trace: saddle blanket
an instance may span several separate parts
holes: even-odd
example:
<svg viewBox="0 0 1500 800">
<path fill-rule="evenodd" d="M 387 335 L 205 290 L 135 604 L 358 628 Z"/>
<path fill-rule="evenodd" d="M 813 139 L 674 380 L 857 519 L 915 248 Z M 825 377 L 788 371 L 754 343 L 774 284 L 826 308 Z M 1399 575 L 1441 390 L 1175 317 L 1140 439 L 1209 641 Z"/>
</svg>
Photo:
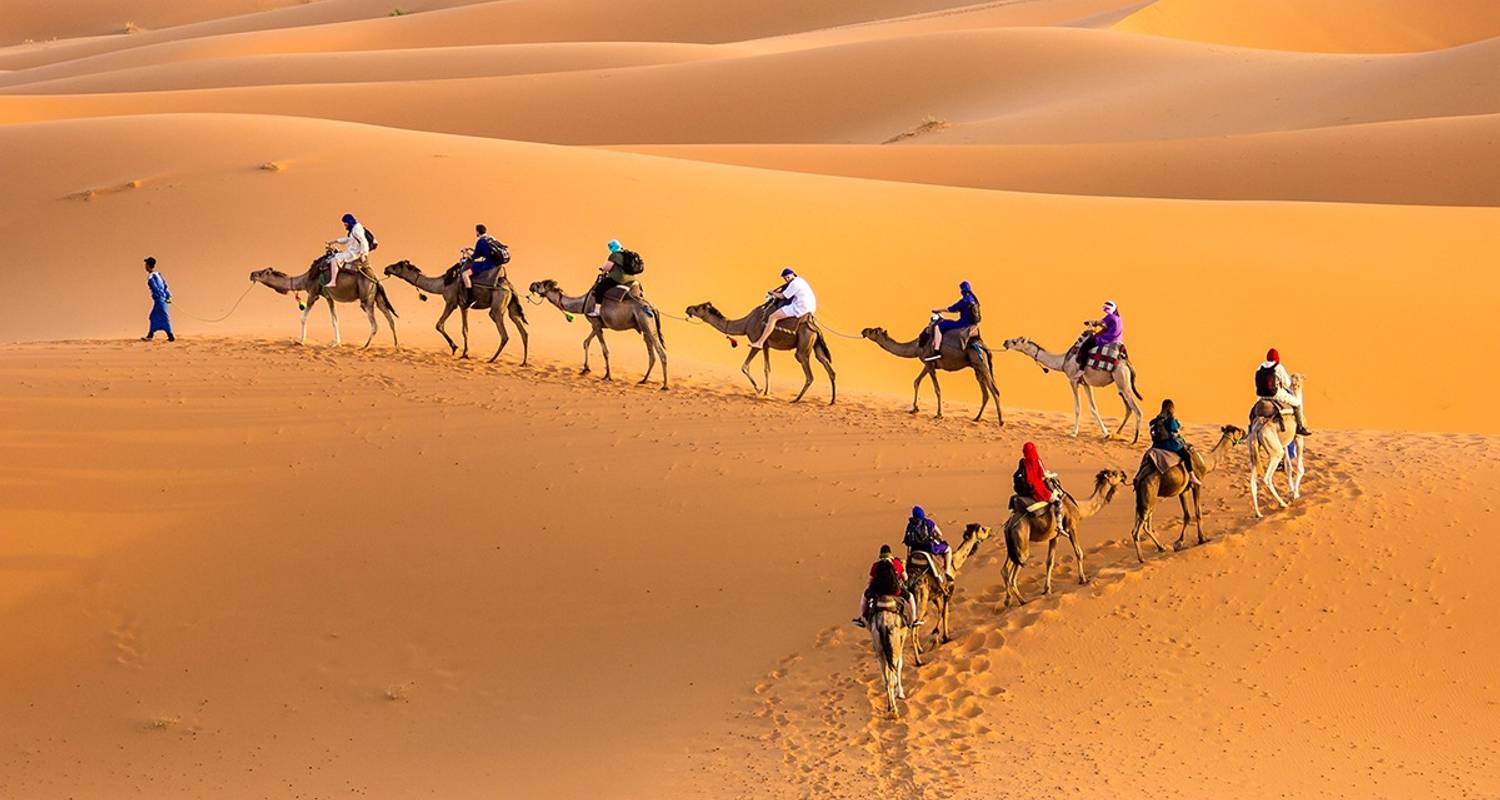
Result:
<svg viewBox="0 0 1500 800">
<path fill-rule="evenodd" d="M 1103 371 L 1112 372 L 1117 365 L 1119 360 L 1123 357 L 1124 348 L 1122 343 L 1114 343 L 1096 347 L 1089 356 L 1087 363 L 1089 367 Z"/>
</svg>

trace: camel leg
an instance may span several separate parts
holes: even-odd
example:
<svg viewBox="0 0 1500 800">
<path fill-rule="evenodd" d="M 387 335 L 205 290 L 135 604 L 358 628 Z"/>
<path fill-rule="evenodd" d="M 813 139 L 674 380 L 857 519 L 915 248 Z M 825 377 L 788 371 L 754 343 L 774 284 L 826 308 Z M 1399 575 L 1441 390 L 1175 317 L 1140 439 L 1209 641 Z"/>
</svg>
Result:
<svg viewBox="0 0 1500 800">
<path fill-rule="evenodd" d="M 1118 428 L 1114 434 L 1114 438 L 1120 438 L 1123 432 L 1124 428 L 1130 421 L 1135 411 L 1131 402 L 1124 390 L 1120 390 L 1119 394 L 1125 409 L 1125 414 Z M 1138 441 L 1138 428 L 1136 433 Z"/>
<path fill-rule="evenodd" d="M 1075 418 L 1071 433 L 1074 437 L 1078 436 L 1080 431 L 1081 407 L 1079 388 L 1081 382 L 1076 382 L 1069 379 L 1069 385 L 1073 394 Z"/>
<path fill-rule="evenodd" d="M 1055 564 L 1055 557 L 1057 541 L 1057 536 L 1055 535 L 1048 542 L 1048 548 L 1045 563 L 1044 590 L 1044 595 L 1050 595 L 1052 592 L 1052 575 Z"/>
<path fill-rule="evenodd" d="M 512 322 L 516 325 L 522 343 L 523 351 L 523 356 L 520 366 L 527 366 L 529 358 L 529 332 L 522 312 L 518 307 L 509 311 L 509 315 Z M 514 297 L 514 293 L 511 293 L 510 297 Z M 509 301 L 506 306 L 509 307 Z"/>
<path fill-rule="evenodd" d="M 312 296 L 304 305 L 301 313 L 300 320 L 301 331 L 298 343 L 305 345 L 307 330 L 307 320 L 312 309 L 318 298 L 317 296 Z"/>
<path fill-rule="evenodd" d="M 435 324 L 435 328 L 450 347 L 450 355 L 455 354 L 458 349 L 457 345 L 446 332 L 445 328 L 446 322 L 456 308 L 456 304 L 451 303 L 446 305 L 443 311 Z"/>
<path fill-rule="evenodd" d="M 1193 499 L 1192 506 L 1193 515 L 1195 522 L 1198 544 L 1204 544 L 1207 540 L 1203 533 L 1201 515 L 1201 500 L 1199 487 L 1193 485 L 1192 490 Z"/>
<path fill-rule="evenodd" d="M 652 336 L 642 327 L 642 336 L 648 358 L 648 367 L 643 376 L 637 383 L 637 385 L 643 385 L 649 380 L 650 376 L 656 365 L 656 349 L 653 345 Z"/>
<path fill-rule="evenodd" d="M 392 333 L 394 349 L 399 350 L 399 340 L 395 316 L 390 305 L 386 303 L 379 306 L 382 314 L 386 319 Z"/>
<path fill-rule="evenodd" d="M 1080 584 L 1087 584 L 1089 580 L 1084 566 L 1083 557 L 1084 554 L 1075 532 L 1074 534 L 1066 534 L 1068 540 L 1074 551 L 1079 581 Z"/>
<path fill-rule="evenodd" d="M 492 303 L 489 314 L 497 329 L 500 340 L 499 345 L 493 356 L 488 361 L 488 363 L 493 363 L 499 358 L 509 341 L 509 336 L 507 328 L 504 322 L 504 315 L 502 312 L 502 306 Z"/>
<path fill-rule="evenodd" d="M 1192 521 L 1192 516 L 1189 504 L 1189 492 L 1185 491 L 1178 496 L 1182 509 L 1183 515 L 1181 528 L 1178 539 L 1174 542 L 1173 550 L 1178 551 L 1182 550 L 1184 546 L 1186 532 Z"/>
<path fill-rule="evenodd" d="M 591 372 L 589 364 L 590 349 L 589 346 L 592 341 L 601 334 L 601 327 L 597 324 L 593 324 L 589 334 L 583 342 L 584 360 L 580 375 L 586 375 Z"/>
<path fill-rule="evenodd" d="M 951 606 L 951 597 L 945 593 L 939 595 L 937 601 L 939 604 L 939 621 L 940 625 L 939 638 L 939 643 L 946 643 L 951 641 L 950 624 L 950 618 L 949 614 Z"/>
<path fill-rule="evenodd" d="M 340 329 L 336 312 L 336 302 L 330 297 L 327 303 L 330 313 L 334 335 L 333 346 L 339 346 L 341 343 Z"/>
<path fill-rule="evenodd" d="M 1269 459 L 1264 469 L 1263 477 L 1265 488 L 1280 508 L 1286 508 L 1287 504 L 1274 485 L 1274 477 L 1278 468 L 1285 457 L 1285 444 L 1276 437 L 1274 447 L 1269 448 L 1271 452 Z"/>
<path fill-rule="evenodd" d="M 1092 386 L 1085 381 L 1082 385 L 1088 401 L 1089 407 L 1091 411 L 1103 437 L 1108 440 L 1110 435 L 1106 425 L 1103 420 L 1098 407 L 1096 398 Z"/>
<path fill-rule="evenodd" d="M 1157 548 L 1159 552 L 1165 552 L 1166 548 L 1162 544 L 1155 534 L 1153 522 L 1154 513 L 1148 511 L 1144 518 L 1142 529 L 1149 539 Z M 1139 557 L 1139 548 L 1137 544 L 1137 551 Z"/>
<path fill-rule="evenodd" d="M 1131 537 L 1135 552 L 1139 563 L 1144 563 L 1144 558 L 1140 546 L 1141 533 L 1145 527 L 1149 511 L 1144 513 L 1138 513 L 1131 533 Z"/>
<path fill-rule="evenodd" d="M 372 342 L 378 332 L 378 327 L 375 309 L 374 295 L 372 294 L 368 301 L 362 300 L 361 305 L 367 316 L 370 327 L 370 331 L 367 340 L 361 349 L 368 349 Z"/>
<path fill-rule="evenodd" d="M 942 418 L 942 399 L 937 370 L 929 365 L 928 370 L 934 389 L 937 409 L 936 410 L 935 418 Z"/>
<path fill-rule="evenodd" d="M 909 413 L 914 414 L 919 413 L 919 397 L 920 385 L 929 372 L 925 366 L 915 379 L 913 383 L 913 404 Z"/>
<path fill-rule="evenodd" d="M 771 347 L 762 348 L 763 368 L 763 394 L 767 396 L 771 395 L 771 388 L 769 384 L 770 362 L 770 355 Z"/>
<path fill-rule="evenodd" d="M 809 354 L 810 346 L 805 348 L 799 344 L 796 354 L 797 360 L 804 372 L 805 382 L 801 390 L 796 396 L 792 402 L 795 404 L 801 400 L 813 382 L 813 374 L 810 365 L 810 361 Z"/>
<path fill-rule="evenodd" d="M 818 361 L 824 368 L 830 382 L 830 406 L 836 403 L 837 390 L 836 383 L 836 374 L 831 362 L 831 358 L 825 355 L 814 347 L 813 351 Z"/>
<path fill-rule="evenodd" d="M 662 369 L 662 383 L 661 390 L 665 392 L 668 388 L 668 362 L 667 355 L 664 344 L 658 336 L 653 331 L 652 335 L 654 343 L 658 351 L 658 356 L 660 360 Z"/>
<path fill-rule="evenodd" d="M 468 359 L 469 328 L 468 319 L 468 313 L 469 309 L 467 304 L 460 304 L 459 310 L 461 321 L 461 334 L 463 346 L 459 359 Z"/>
<path fill-rule="evenodd" d="M 1253 513 L 1256 518 L 1261 518 L 1263 515 L 1260 508 L 1258 495 L 1259 491 L 1258 470 L 1258 459 L 1255 453 L 1255 449 L 1259 445 L 1253 441 L 1248 444 L 1251 449 L 1249 475 L 1249 484 Z"/>
<path fill-rule="evenodd" d="M 761 387 L 757 385 L 749 368 L 751 363 L 761 351 L 750 349 L 741 365 L 741 371 L 747 378 L 751 384 L 754 391 L 757 395 L 761 393 Z"/>
<path fill-rule="evenodd" d="M 605 364 L 605 373 L 602 380 L 608 381 L 612 381 L 611 363 L 608 346 L 604 335 L 604 331 L 602 325 L 597 330 L 597 336 Z"/>
</svg>

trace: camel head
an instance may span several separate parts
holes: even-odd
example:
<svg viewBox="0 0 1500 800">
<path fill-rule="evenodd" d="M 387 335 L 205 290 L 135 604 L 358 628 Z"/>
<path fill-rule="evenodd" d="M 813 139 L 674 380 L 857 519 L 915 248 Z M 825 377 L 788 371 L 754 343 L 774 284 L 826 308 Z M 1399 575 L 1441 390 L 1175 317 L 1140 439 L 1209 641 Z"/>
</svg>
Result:
<svg viewBox="0 0 1500 800">
<path fill-rule="evenodd" d="M 545 279 L 531 283 L 528 290 L 530 294 L 542 296 L 555 292 L 560 293 L 560 289 L 558 284 L 555 280 L 549 279 Z"/>
<path fill-rule="evenodd" d="M 1233 425 L 1225 425 L 1221 427 L 1221 434 L 1228 439 L 1230 445 L 1235 446 L 1241 443 L 1245 439 L 1247 435 L 1245 431 Z"/>
<path fill-rule="evenodd" d="M 1107 499 L 1111 499 L 1115 492 L 1129 480 L 1127 473 L 1117 469 L 1107 469 L 1097 472 L 1095 480 L 1096 488 L 1103 490 Z"/>
<path fill-rule="evenodd" d="M 987 540 L 993 532 L 990 527 L 977 523 L 967 523 L 961 540 L 966 541 L 973 539 L 977 542 L 981 543 Z"/>
<path fill-rule="evenodd" d="M 1005 340 L 1002 344 L 1004 350 L 1020 349 L 1024 346 L 1036 347 L 1035 343 L 1025 337 L 1017 337 Z"/>
<path fill-rule="evenodd" d="M 1305 380 L 1302 373 L 1292 373 L 1290 377 L 1290 389 L 1295 394 L 1300 394 L 1304 387 Z"/>
<path fill-rule="evenodd" d="M 886 329 L 879 327 L 863 328 L 860 335 L 866 339 L 884 338 L 889 339 L 889 335 Z"/>
<path fill-rule="evenodd" d="M 404 259 L 387 266 L 384 271 L 385 276 L 390 276 L 419 274 L 420 270 L 411 262 Z"/>
<path fill-rule="evenodd" d="M 266 285 L 281 294 L 287 294 L 289 289 L 274 285 L 271 281 L 289 281 L 289 276 L 273 268 L 266 268 L 260 270 L 254 271 L 249 274 L 249 280 L 253 283 L 261 283 Z"/>
<path fill-rule="evenodd" d="M 724 315 L 710 302 L 705 302 L 687 307 L 684 314 L 689 318 L 696 318 L 701 319 L 716 318 L 725 319 Z"/>
</svg>

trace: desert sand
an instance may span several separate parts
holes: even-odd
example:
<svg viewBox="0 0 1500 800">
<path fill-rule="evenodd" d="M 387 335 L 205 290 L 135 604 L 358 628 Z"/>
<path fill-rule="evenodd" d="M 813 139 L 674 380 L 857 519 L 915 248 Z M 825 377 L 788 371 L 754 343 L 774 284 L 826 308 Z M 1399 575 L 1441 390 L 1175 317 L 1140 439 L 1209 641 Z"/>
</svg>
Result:
<svg viewBox="0 0 1500 800">
<path fill-rule="evenodd" d="M 0 448 L 1 797 L 1163 798 L 1489 797 L 1500 791 L 1500 692 L 1492 553 L 1500 430 L 1490 409 L 1500 103 L 1500 11 L 1485 2 L 1140 0 L 617 3 L 604 0 L 24 3 L 0 22 Z M 1311 438 L 1304 496 L 1258 521 L 1250 512 L 1245 448 L 1232 448 L 1204 490 L 1205 544 L 1134 559 L 1129 487 L 1081 530 L 1092 582 L 1078 585 L 1070 555 L 1059 558 L 1054 595 L 1041 597 L 1041 553 L 1022 572 L 1027 606 L 1000 612 L 1002 543 L 986 542 L 958 580 L 953 640 L 907 671 L 902 715 L 888 719 L 867 634 L 850 624 L 868 564 L 920 502 L 955 540 L 966 522 L 1002 525 L 1020 444 L 1034 440 L 1070 490 L 1085 493 L 1099 469 L 1135 471 L 1143 444 L 1099 437 L 1088 418 L 1076 439 L 1066 382 L 1000 344 L 1022 334 L 1061 351 L 1106 298 L 1119 302 L 1148 415 L 1171 396 L 1200 448 L 1246 418 L 1253 369 L 1272 345 L 1307 379 Z M 401 282 L 384 284 L 401 318 L 363 351 L 364 315 L 346 305 L 338 348 L 321 304 L 300 347 L 294 301 L 245 280 L 266 265 L 301 273 L 351 210 L 381 236 L 376 269 L 403 258 L 437 273 L 484 221 L 512 247 L 516 285 L 550 277 L 581 292 L 612 237 L 643 253 L 671 359 L 671 390 L 634 385 L 646 363 L 637 335 L 610 334 L 616 381 L 577 375 L 584 323 L 529 303 L 530 365 L 515 338 L 497 362 L 453 360 L 432 326 L 440 308 Z M 770 398 L 754 398 L 737 370 L 746 350 L 680 314 L 705 299 L 736 315 L 750 309 L 789 263 L 814 283 L 839 378 L 836 406 L 821 369 L 805 403 L 789 405 L 801 370 L 778 352 Z M 971 376 L 944 373 L 945 417 L 907 412 L 917 367 L 857 338 L 868 325 L 911 338 L 965 278 L 981 296 L 1007 423 L 971 422 L 979 397 Z M 178 343 L 144 342 L 143 256 L 155 255 L 172 287 Z M 497 335 L 476 312 L 472 348 L 487 358 Z M 1175 538 L 1176 502 L 1164 502 L 1156 527 Z M 1098 391 L 1106 423 L 1119 424 L 1120 399 Z"/>
</svg>

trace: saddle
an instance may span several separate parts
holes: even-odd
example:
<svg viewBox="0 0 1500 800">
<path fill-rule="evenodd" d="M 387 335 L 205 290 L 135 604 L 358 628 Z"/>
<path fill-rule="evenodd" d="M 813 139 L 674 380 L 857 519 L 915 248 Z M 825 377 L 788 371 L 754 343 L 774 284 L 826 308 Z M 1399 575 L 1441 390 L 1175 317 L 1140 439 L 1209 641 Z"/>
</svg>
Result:
<svg viewBox="0 0 1500 800">
<path fill-rule="evenodd" d="M 961 328 L 957 328 L 944 332 L 944 339 L 948 338 L 948 334 L 956 334 L 960 348 L 972 347 L 976 342 L 981 342 L 978 325 L 972 325 Z M 929 324 L 919 335 L 917 344 L 920 349 L 932 349 L 932 335 L 933 327 Z"/>
<path fill-rule="evenodd" d="M 870 616 L 877 612 L 892 612 L 902 616 L 904 621 L 904 610 L 905 602 L 903 598 L 896 596 L 885 595 L 871 599 L 868 604 L 866 617 Z"/>
<path fill-rule="evenodd" d="M 1251 422 L 1258 418 L 1275 420 L 1280 430 L 1286 431 L 1286 418 L 1295 415 L 1295 409 L 1273 398 L 1259 398 L 1252 407 L 1250 413 Z"/>
<path fill-rule="evenodd" d="M 495 288 L 507 277 L 503 266 L 497 265 L 475 273 L 470 280 L 479 288 Z M 450 267 L 443 275 L 443 285 L 450 285 L 459 280 L 463 272 L 470 267 L 471 262 L 464 260 Z M 486 278 L 485 282 L 492 286 L 481 286 L 479 279 L 482 275 Z M 498 274 L 493 271 L 500 270 Z"/>
<path fill-rule="evenodd" d="M 1050 507 L 1051 503 L 1044 501 L 1039 501 L 1029 496 L 1013 495 L 1009 502 L 1009 508 L 1013 513 L 1034 514 Z"/>
<path fill-rule="evenodd" d="M 1136 478 L 1138 480 L 1151 470 L 1164 475 L 1171 469 L 1179 465 L 1181 460 L 1177 452 L 1153 447 L 1144 454 Z M 1200 475 L 1204 474 L 1208 471 L 1201 457 L 1194 448 L 1189 448 L 1187 452 L 1192 459 L 1194 471 Z"/>
</svg>

